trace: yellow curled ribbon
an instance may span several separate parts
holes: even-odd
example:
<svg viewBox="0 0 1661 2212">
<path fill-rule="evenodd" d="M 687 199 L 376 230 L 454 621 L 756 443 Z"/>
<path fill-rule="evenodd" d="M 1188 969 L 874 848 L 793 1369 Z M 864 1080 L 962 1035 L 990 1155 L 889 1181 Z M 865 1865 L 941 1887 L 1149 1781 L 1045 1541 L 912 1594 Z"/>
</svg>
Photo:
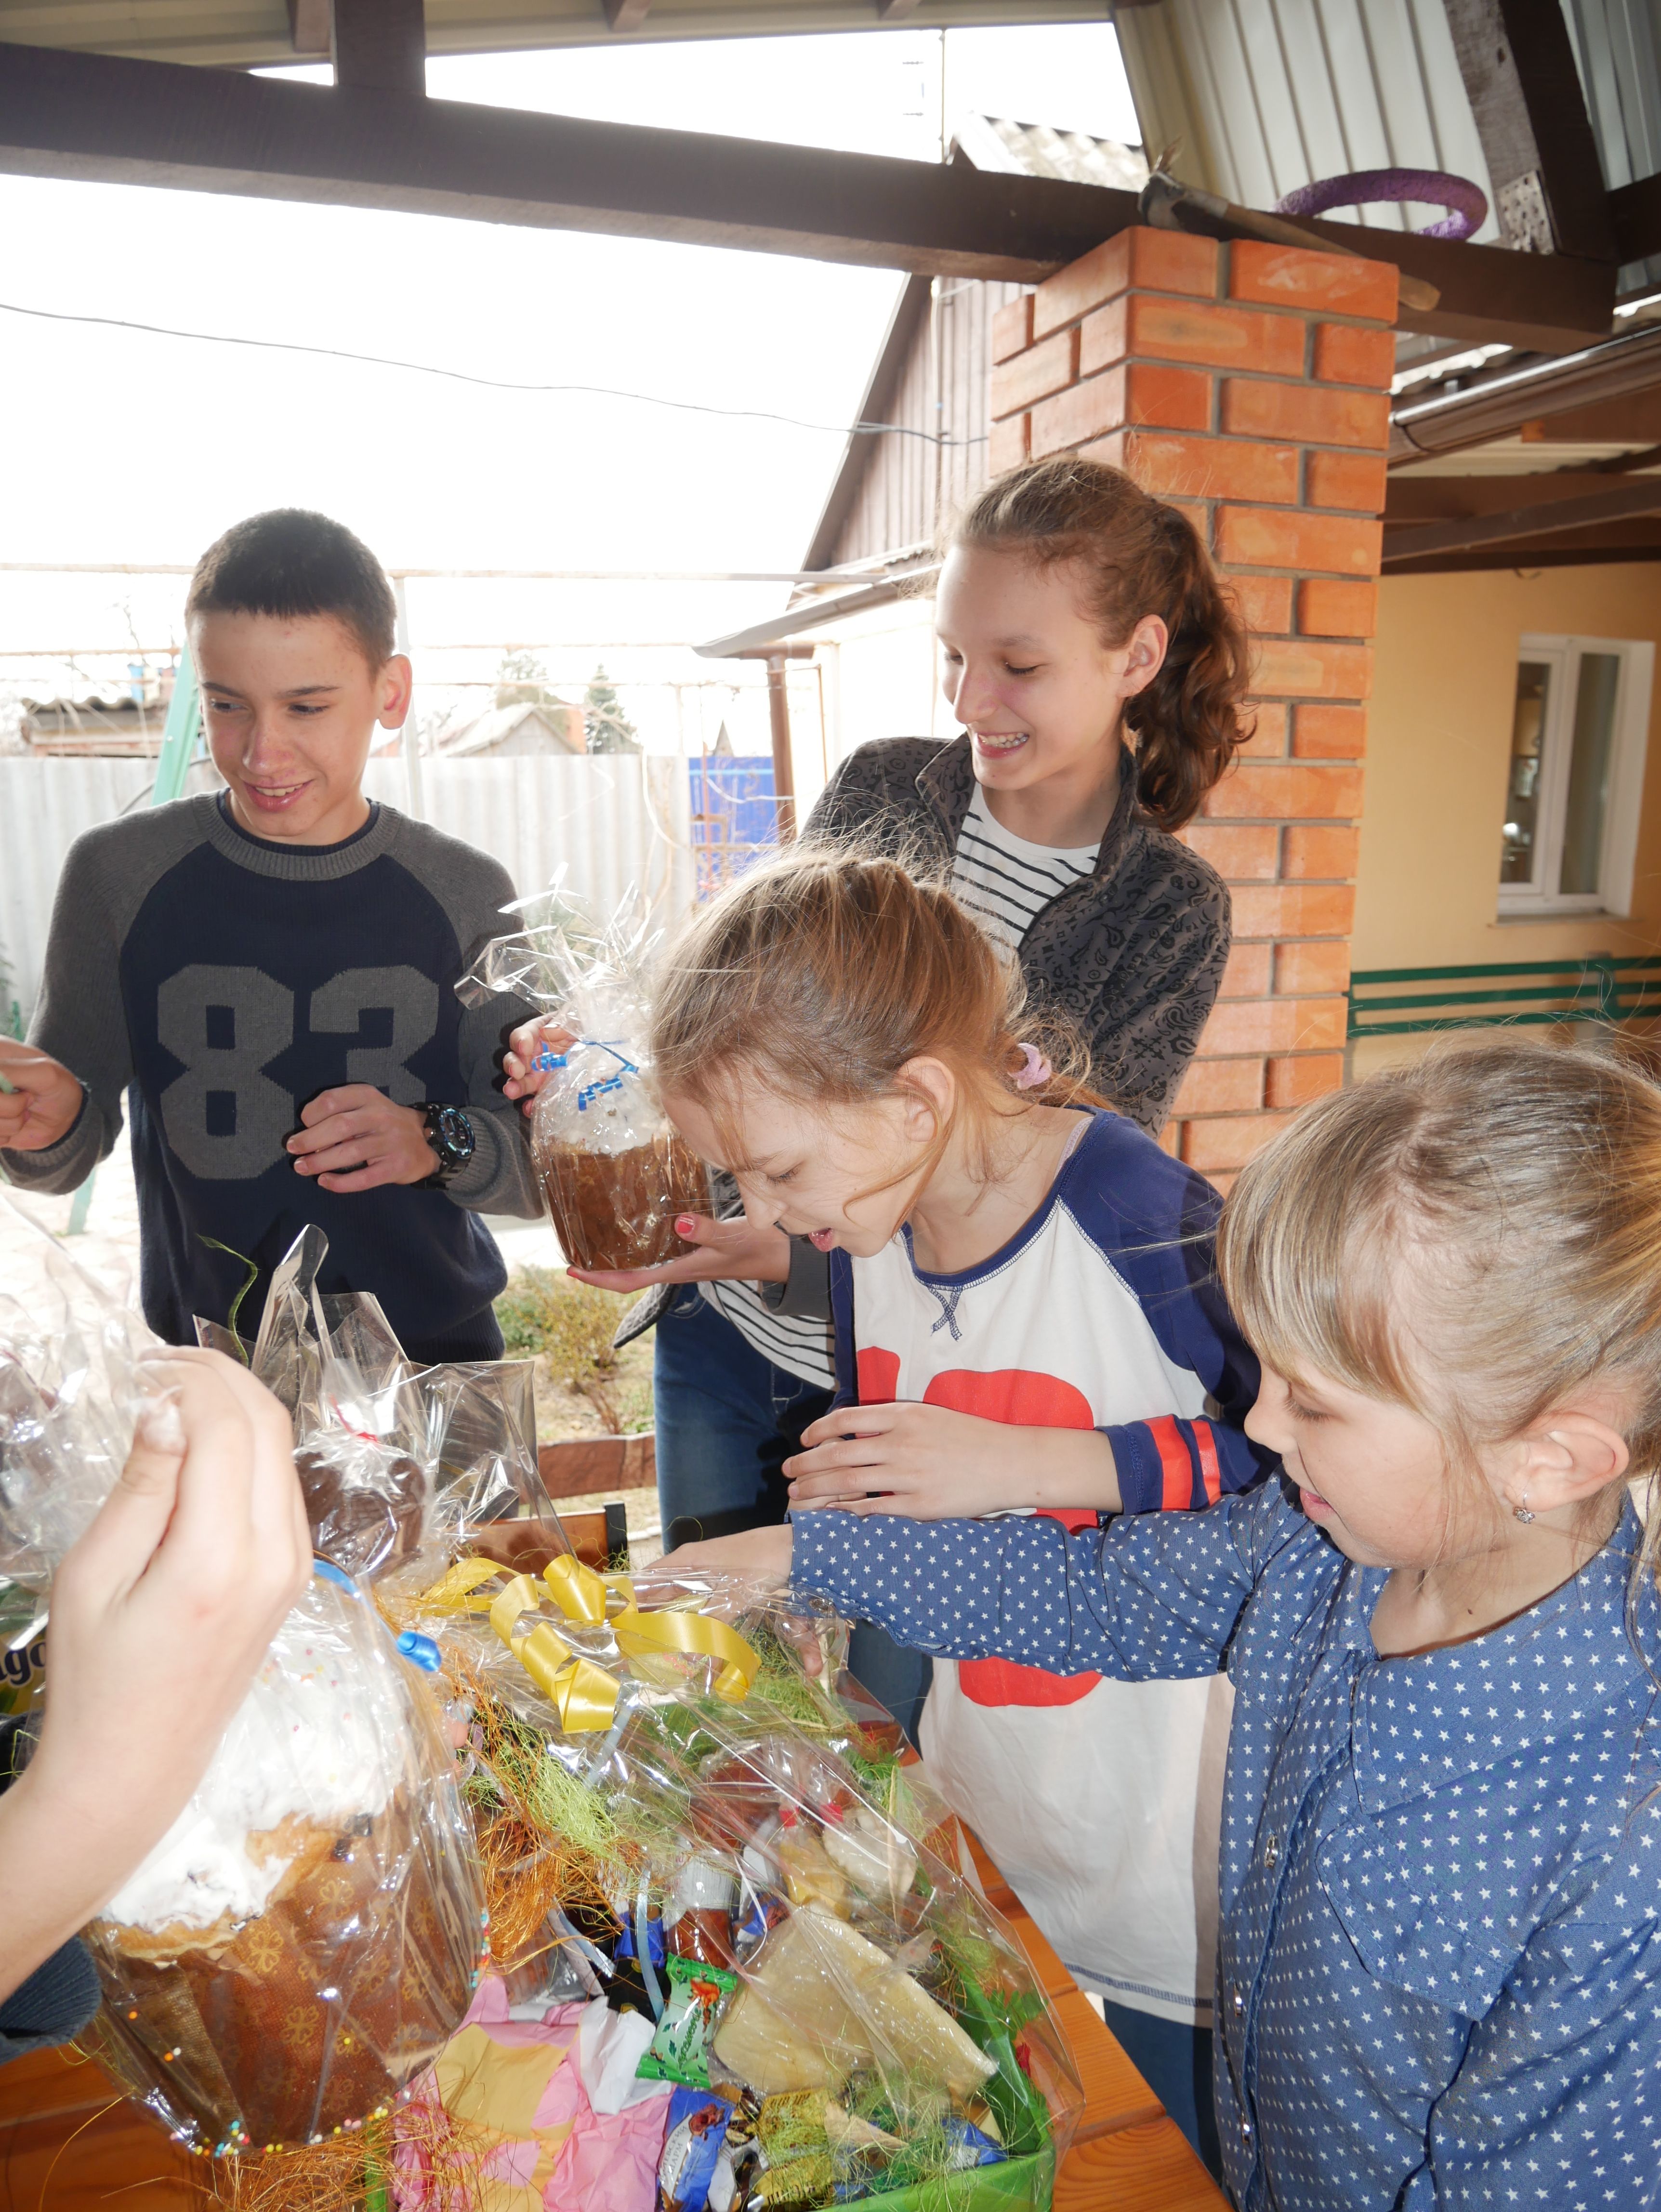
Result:
<svg viewBox="0 0 1661 2212">
<path fill-rule="evenodd" d="M 530 1573 L 515 1573 L 496 1595 L 478 1595 L 480 1586 L 503 1573 L 499 1563 L 474 1556 L 458 1561 L 422 1599 L 423 1607 L 445 1613 L 487 1612 L 496 1633 L 554 1705 L 567 1732 L 593 1732 L 609 1727 L 615 1715 L 620 1685 L 610 1671 L 575 1653 L 545 1617 L 521 1634 L 518 1624 L 526 1614 L 538 1613 L 545 1594 Z M 740 1702 L 748 1693 L 761 1664 L 755 1649 L 731 1627 L 693 1610 L 639 1611 L 630 1577 L 600 1574 L 568 1553 L 551 1559 L 542 1572 L 541 1583 L 568 1621 L 593 1626 L 605 1623 L 613 1597 L 619 1604 L 610 1622 L 620 1651 L 628 1657 L 675 1651 L 715 1657 L 721 1662 L 713 1692 L 727 1702 Z"/>
<path fill-rule="evenodd" d="M 658 1610 L 642 1614 L 635 1605 L 631 1584 L 618 1577 L 624 1586 L 625 1606 L 611 1623 L 620 1650 L 627 1656 L 666 1651 L 693 1653 L 716 1657 L 723 1663 L 713 1686 L 715 1695 L 728 1702 L 741 1702 L 747 1695 L 760 1665 L 759 1656 L 751 1645 L 727 1624 L 714 1620 L 696 1611 Z"/>
<path fill-rule="evenodd" d="M 598 1732 L 609 1727 L 615 1715 L 620 1685 L 608 1670 L 575 1654 L 545 1618 L 526 1632 L 519 1632 L 519 1622 L 525 1613 L 538 1612 L 543 1595 L 528 1573 L 514 1576 L 490 1606 L 490 1626 L 558 1713 L 562 1727 L 569 1733 Z"/>
</svg>

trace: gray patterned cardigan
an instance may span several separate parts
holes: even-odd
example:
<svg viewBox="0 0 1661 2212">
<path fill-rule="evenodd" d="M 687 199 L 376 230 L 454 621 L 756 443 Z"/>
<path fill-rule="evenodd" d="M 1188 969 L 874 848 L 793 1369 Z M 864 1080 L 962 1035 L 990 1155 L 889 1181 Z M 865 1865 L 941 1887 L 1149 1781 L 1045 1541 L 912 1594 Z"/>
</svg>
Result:
<svg viewBox="0 0 1661 2212">
<path fill-rule="evenodd" d="M 1229 891 L 1211 866 L 1173 836 L 1155 828 L 1137 808 L 1135 760 L 1125 751 L 1119 796 L 1092 874 L 1072 884 L 1036 915 L 1020 945 L 1019 959 L 1036 1002 L 1050 1004 L 1077 1024 L 1090 1050 L 1093 1086 L 1151 1133 L 1159 1133 L 1216 998 L 1231 945 Z M 861 744 L 838 768 L 807 819 L 803 841 L 844 839 L 948 872 L 975 787 L 967 735 L 942 745 L 929 738 L 897 738 Z"/>
</svg>

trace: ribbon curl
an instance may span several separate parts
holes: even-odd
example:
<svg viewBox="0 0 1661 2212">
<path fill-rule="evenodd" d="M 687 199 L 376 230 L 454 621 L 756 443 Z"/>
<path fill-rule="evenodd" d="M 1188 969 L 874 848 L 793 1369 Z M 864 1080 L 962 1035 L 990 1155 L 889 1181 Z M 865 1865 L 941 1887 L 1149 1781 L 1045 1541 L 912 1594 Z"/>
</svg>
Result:
<svg viewBox="0 0 1661 2212">
<path fill-rule="evenodd" d="M 515 1573 L 494 1596 L 480 1589 L 503 1571 L 499 1563 L 477 1556 L 461 1559 L 423 1595 L 423 1607 L 442 1613 L 488 1613 L 492 1628 L 557 1711 L 567 1733 L 597 1732 L 611 1725 L 622 1686 L 610 1670 L 575 1653 L 545 1616 L 521 1632 L 522 1618 L 539 1612 L 546 1592 L 569 1622 L 593 1627 L 609 1622 L 620 1651 L 626 1658 L 674 1651 L 716 1658 L 721 1662 L 712 1691 L 726 1702 L 740 1702 L 747 1694 L 761 1663 L 754 1648 L 727 1625 L 693 1610 L 639 1611 L 630 1577 L 599 1574 L 569 1554 L 549 1561 L 538 1583 L 527 1572 Z"/>
</svg>

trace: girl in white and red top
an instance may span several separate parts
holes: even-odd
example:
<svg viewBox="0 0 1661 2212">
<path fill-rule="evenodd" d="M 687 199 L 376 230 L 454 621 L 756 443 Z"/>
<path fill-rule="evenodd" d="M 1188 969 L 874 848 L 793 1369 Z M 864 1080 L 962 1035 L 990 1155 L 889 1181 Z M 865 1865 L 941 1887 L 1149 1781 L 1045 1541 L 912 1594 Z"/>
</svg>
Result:
<svg viewBox="0 0 1661 2212">
<path fill-rule="evenodd" d="M 946 1518 L 1023 1510 L 1054 1514 L 1074 1527 L 1119 1511 L 1196 1508 L 1258 1480 L 1269 1464 L 1243 1433 L 1258 1372 L 1214 1280 L 1211 1240 L 1218 1196 L 1128 1119 L 1092 1103 L 1062 1070 L 1082 1052 L 1034 1034 L 1018 971 L 945 888 L 919 882 L 896 861 L 803 853 L 745 878 L 696 920 L 671 955 L 656 1006 L 652 1050 L 669 1115 L 704 1158 L 736 1177 L 751 1224 L 781 1226 L 830 1254 L 840 1400 L 789 1463 L 794 1507 Z M 1208 2081 L 1219 1808 L 1229 1716 L 1226 1680 L 1127 1684 L 987 1661 L 938 1663 L 923 1724 L 923 1750 L 949 1801 L 977 1830 L 1077 1980 L 1112 2004 L 1114 2024 L 1178 2113 L 1195 2112 L 1195 2074 Z M 760 1534 L 678 1550 L 676 1562 L 742 1564 Z M 1189 2076 L 1186 2097 L 1170 2084 L 1172 2040 Z"/>
</svg>

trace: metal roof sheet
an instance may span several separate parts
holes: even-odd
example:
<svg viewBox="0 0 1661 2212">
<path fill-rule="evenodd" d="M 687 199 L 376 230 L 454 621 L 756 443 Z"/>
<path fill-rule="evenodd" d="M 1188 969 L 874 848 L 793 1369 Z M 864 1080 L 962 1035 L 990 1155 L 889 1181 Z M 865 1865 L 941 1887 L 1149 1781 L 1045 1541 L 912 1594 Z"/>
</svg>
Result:
<svg viewBox="0 0 1661 2212">
<path fill-rule="evenodd" d="M 1441 0 L 1158 0 L 1118 14 L 1117 31 L 1143 137 L 1150 155 L 1180 140 L 1173 167 L 1179 176 L 1247 206 L 1269 210 L 1296 186 L 1354 171 L 1388 167 L 1441 169 L 1475 180 L 1493 200 L 1492 186 Z M 1417 229 L 1442 211 L 1379 206 L 1363 210 L 1360 219 L 1372 226 Z M 1500 235 L 1492 213 L 1476 237 L 1488 242 Z"/>
<path fill-rule="evenodd" d="M 519 51 L 541 47 L 802 33 L 1104 21 L 1112 14 L 1107 0 L 919 0 L 909 11 L 885 21 L 874 0 L 654 0 L 643 25 L 630 33 L 612 32 L 601 0 L 425 0 L 427 47 L 431 55 Z M 232 66 L 268 66 L 307 58 L 293 44 L 287 0 L 0 0 L 0 40 L 163 61 Z"/>
</svg>

